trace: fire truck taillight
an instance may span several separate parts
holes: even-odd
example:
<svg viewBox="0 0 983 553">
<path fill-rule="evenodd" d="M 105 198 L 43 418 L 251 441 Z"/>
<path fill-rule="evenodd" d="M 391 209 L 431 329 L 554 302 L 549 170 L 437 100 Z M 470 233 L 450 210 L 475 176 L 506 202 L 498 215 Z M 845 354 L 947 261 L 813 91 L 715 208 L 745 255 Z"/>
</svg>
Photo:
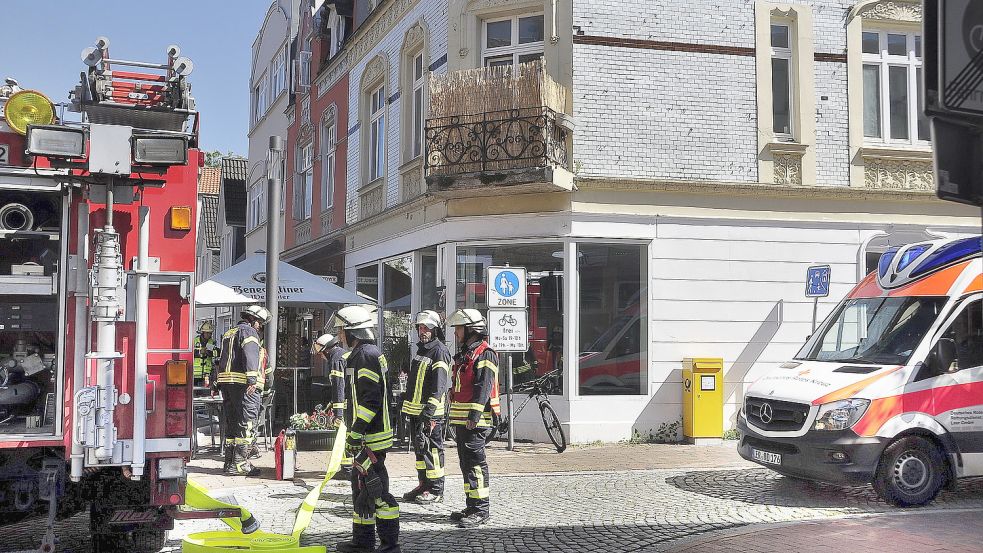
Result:
<svg viewBox="0 0 983 553">
<path fill-rule="evenodd" d="M 190 206 L 172 206 L 170 209 L 170 228 L 173 230 L 191 230 L 191 210 Z"/>
<path fill-rule="evenodd" d="M 166 393 L 165 402 L 166 406 L 165 433 L 169 436 L 184 436 L 187 432 L 187 421 L 189 416 L 188 401 L 188 382 L 189 362 L 182 360 L 172 360 L 165 363 L 166 380 Z"/>
<path fill-rule="evenodd" d="M 29 154 L 63 158 L 83 158 L 85 151 L 85 134 L 82 129 L 62 126 L 50 126 L 30 125 L 27 129 L 26 149 Z"/>
</svg>

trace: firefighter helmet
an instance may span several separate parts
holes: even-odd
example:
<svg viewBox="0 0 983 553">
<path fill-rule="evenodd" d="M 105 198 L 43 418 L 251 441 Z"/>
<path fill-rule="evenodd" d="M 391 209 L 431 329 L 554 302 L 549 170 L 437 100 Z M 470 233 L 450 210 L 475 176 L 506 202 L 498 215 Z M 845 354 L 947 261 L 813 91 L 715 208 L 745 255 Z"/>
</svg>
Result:
<svg viewBox="0 0 983 553">
<path fill-rule="evenodd" d="M 204 332 L 208 332 L 210 333 L 214 332 L 214 325 L 209 321 L 205 321 L 200 325 L 199 330 L 199 332 L 204 333 Z"/>
<path fill-rule="evenodd" d="M 333 327 L 346 330 L 365 329 L 376 327 L 376 318 L 366 308 L 359 306 L 349 306 L 341 309 L 335 313 Z"/>
<path fill-rule="evenodd" d="M 431 310 L 424 310 L 417 314 L 415 325 L 424 325 L 430 329 L 433 329 L 441 326 L 441 323 L 439 314 Z"/>
<path fill-rule="evenodd" d="M 452 314 L 447 323 L 450 327 L 463 326 L 479 332 L 484 332 L 486 325 L 484 317 L 479 310 L 473 309 L 459 309 Z"/>
<path fill-rule="evenodd" d="M 317 338 L 312 345 L 312 353 L 316 355 L 337 345 L 339 341 L 337 336 L 327 333 Z"/>
<path fill-rule="evenodd" d="M 264 325 L 269 323 L 272 318 L 271 313 L 264 307 L 256 305 L 250 305 L 241 311 L 241 316 L 257 320 Z"/>
</svg>

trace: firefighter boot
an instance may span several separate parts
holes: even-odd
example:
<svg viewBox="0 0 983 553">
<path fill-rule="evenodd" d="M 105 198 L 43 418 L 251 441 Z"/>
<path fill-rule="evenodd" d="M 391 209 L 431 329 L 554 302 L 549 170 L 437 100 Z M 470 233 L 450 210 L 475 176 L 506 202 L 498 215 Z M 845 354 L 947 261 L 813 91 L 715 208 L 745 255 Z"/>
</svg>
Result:
<svg viewBox="0 0 983 553">
<path fill-rule="evenodd" d="M 234 453 L 235 474 L 243 476 L 258 476 L 261 472 L 259 468 L 252 466 L 248 459 L 249 445 L 247 444 L 237 444 L 234 449 L 235 455 Z"/>
<path fill-rule="evenodd" d="M 224 459 L 223 472 L 229 474 L 235 474 L 234 451 L 235 447 L 231 440 L 228 440 L 224 447 Z"/>
<path fill-rule="evenodd" d="M 339 552 L 346 553 L 374 553 L 375 549 L 375 523 L 367 523 L 353 522 L 353 536 L 351 541 L 338 543 L 336 547 Z"/>
<path fill-rule="evenodd" d="M 417 497 L 421 495 L 427 490 L 426 486 L 421 482 L 418 486 L 403 495 L 402 498 L 405 501 L 414 501 Z"/>
<path fill-rule="evenodd" d="M 376 529 L 380 543 L 380 547 L 376 549 L 376 553 L 400 553 L 401 550 L 398 543 L 399 537 L 399 507 L 397 501 L 391 495 L 386 494 L 383 499 L 377 502 L 378 507 L 376 513 Z"/>
</svg>

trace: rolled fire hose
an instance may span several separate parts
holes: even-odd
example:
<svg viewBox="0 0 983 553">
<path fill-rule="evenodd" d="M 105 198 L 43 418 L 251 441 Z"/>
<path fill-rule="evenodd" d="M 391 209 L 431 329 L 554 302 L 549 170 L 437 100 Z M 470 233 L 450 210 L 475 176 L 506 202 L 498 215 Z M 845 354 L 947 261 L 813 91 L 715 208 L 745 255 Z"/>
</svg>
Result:
<svg viewBox="0 0 983 553">
<path fill-rule="evenodd" d="M 227 518 L 221 519 L 233 530 L 229 531 L 209 531 L 193 533 L 182 539 L 182 553 L 241 553 L 245 551 L 278 551 L 284 553 L 326 553 L 326 546 L 300 546 L 300 537 L 309 525 L 323 489 L 340 468 L 345 445 L 346 428 L 343 423 L 337 430 L 334 446 L 331 451 L 325 476 L 321 483 L 310 491 L 298 509 L 291 536 L 267 532 L 260 530 L 247 534 L 241 533 L 244 520 L 248 523 L 252 516 L 245 508 L 212 498 L 202 486 L 189 479 L 186 491 L 186 505 L 196 509 L 241 508 L 241 518 Z"/>
<path fill-rule="evenodd" d="M 17 203 L 9 203 L 0 207 L 0 230 L 23 231 L 32 229 L 34 225 L 34 214 L 28 207 L 23 204 Z"/>
</svg>

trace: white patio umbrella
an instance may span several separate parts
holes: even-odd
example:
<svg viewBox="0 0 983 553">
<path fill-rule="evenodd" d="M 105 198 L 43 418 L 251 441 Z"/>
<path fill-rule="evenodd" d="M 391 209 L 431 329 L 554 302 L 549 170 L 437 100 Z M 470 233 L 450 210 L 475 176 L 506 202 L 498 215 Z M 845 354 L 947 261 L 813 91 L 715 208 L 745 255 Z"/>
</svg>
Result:
<svg viewBox="0 0 983 553">
<path fill-rule="evenodd" d="M 278 271 L 279 280 L 278 284 L 279 302 L 280 306 L 310 306 L 314 304 L 363 304 L 367 301 L 354 292 L 328 282 L 317 276 L 280 260 Z M 237 293 L 252 298 L 255 303 L 265 303 L 266 295 L 266 255 L 256 254 L 213 276 L 208 282 L 215 282 L 231 289 Z"/>
<path fill-rule="evenodd" d="M 229 287 L 214 281 L 206 281 L 195 287 L 195 303 L 198 307 L 221 306 L 248 305 L 258 303 L 258 300 L 239 293 Z"/>
</svg>

